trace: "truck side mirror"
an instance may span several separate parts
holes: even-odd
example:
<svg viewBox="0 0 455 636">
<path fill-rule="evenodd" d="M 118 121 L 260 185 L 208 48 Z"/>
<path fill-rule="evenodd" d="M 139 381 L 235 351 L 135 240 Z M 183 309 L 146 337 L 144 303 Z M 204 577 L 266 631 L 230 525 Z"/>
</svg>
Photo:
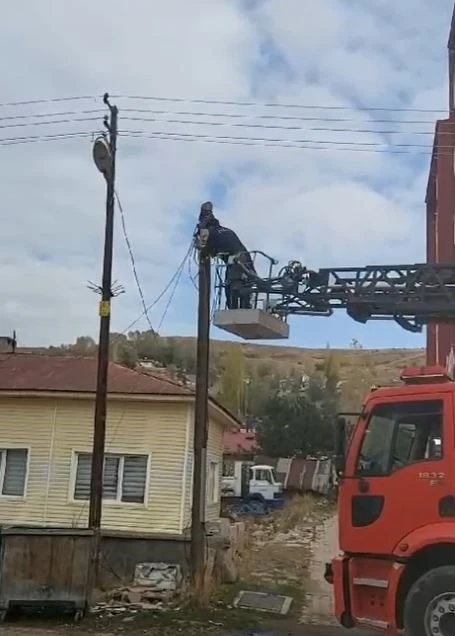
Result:
<svg viewBox="0 0 455 636">
<path fill-rule="evenodd" d="M 345 417 L 338 417 L 335 423 L 335 467 L 338 475 L 343 474 L 345 467 L 346 438 L 347 423 Z"/>
</svg>

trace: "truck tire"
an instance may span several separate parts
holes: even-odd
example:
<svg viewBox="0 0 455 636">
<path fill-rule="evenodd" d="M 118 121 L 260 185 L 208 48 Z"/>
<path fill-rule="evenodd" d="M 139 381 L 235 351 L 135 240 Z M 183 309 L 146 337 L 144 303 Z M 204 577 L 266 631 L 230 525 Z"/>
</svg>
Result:
<svg viewBox="0 0 455 636">
<path fill-rule="evenodd" d="M 455 566 L 443 566 L 431 570 L 418 579 L 409 590 L 404 607 L 404 624 L 406 636 L 446 636 L 453 636 L 455 632 Z"/>
</svg>

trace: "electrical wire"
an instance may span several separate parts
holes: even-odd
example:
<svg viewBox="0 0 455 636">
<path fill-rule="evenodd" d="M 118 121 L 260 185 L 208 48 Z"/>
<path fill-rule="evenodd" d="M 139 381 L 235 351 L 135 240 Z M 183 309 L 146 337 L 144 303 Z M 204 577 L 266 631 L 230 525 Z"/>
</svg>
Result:
<svg viewBox="0 0 455 636">
<path fill-rule="evenodd" d="M 382 112 L 448 114 L 446 109 L 400 107 L 388 106 L 361 106 L 357 105 L 349 106 L 316 104 L 272 102 L 229 100 L 181 97 L 175 97 L 151 95 L 117 95 L 110 95 L 110 99 L 124 99 L 130 101 L 147 101 L 178 104 L 184 103 L 228 106 L 252 108 L 250 107 L 314 110 L 339 111 Z M 94 100 L 102 100 L 102 95 L 85 95 L 77 96 L 46 98 L 37 98 L 5 102 L 0 103 L 0 108 L 25 106 L 30 105 L 59 103 Z"/>
<path fill-rule="evenodd" d="M 182 269 L 183 269 L 193 247 L 193 240 L 192 238 L 191 243 L 182 260 L 173 275 L 159 295 L 155 299 L 147 308 L 147 311 L 150 311 L 161 299 L 170 288 L 174 282 L 177 277 L 180 277 Z M 126 327 L 121 333 L 125 334 L 142 319 L 145 314 L 143 311 L 139 316 Z"/>
<path fill-rule="evenodd" d="M 209 137 L 219 139 L 250 141 L 269 142 L 303 144 L 314 143 L 326 145 L 357 146 L 373 146 L 371 147 L 389 145 L 383 142 L 373 141 L 375 142 L 361 141 L 349 141 L 310 139 L 291 139 L 287 140 L 280 138 L 258 137 L 241 136 L 223 135 L 219 136 L 210 134 L 206 135 L 202 135 L 198 133 L 191 133 L 160 131 L 150 131 L 151 134 L 162 134 L 171 136 L 194 137 Z M 404 143 L 393 143 L 394 147 L 430 148 L 430 144 Z M 148 131 L 119 131 L 128 134 L 134 134 L 137 132 L 140 134 L 147 133 Z M 440 146 L 438 147 L 450 149 L 452 146 Z"/>
<path fill-rule="evenodd" d="M 254 137 L 222 135 L 224 136 L 166 131 L 120 130 L 119 135 L 132 138 L 200 142 L 234 145 L 268 147 L 277 147 L 312 150 L 326 150 L 399 154 L 430 155 L 434 152 L 439 156 L 450 156 L 453 151 L 452 146 L 439 144 L 434 147 L 428 144 L 414 144 L 410 143 L 390 144 L 377 142 L 341 141 L 321 139 L 309 140 L 297 140 L 278 138 Z M 70 139 L 74 137 L 84 137 L 93 135 L 94 131 L 78 131 L 76 132 L 65 132 L 48 135 L 40 135 L 0 138 L 0 146 L 6 146 L 47 141 Z M 413 150 L 405 150 L 401 148 L 408 148 L 427 149 L 427 151 Z"/>
<path fill-rule="evenodd" d="M 31 119 L 39 119 L 49 117 L 64 117 L 87 114 L 101 114 L 105 113 L 105 109 L 96 108 L 98 109 L 81 110 L 75 111 L 64 111 L 48 113 L 33 113 L 17 115 L 0 116 L 0 121 L 16 120 Z"/>
<path fill-rule="evenodd" d="M 118 192 L 115 189 L 115 195 L 120 213 L 122 231 L 125 242 L 127 246 L 132 267 L 133 274 L 140 298 L 143 309 L 144 310 L 143 315 L 145 315 L 147 321 L 151 331 L 154 332 L 153 326 L 150 319 L 142 288 L 137 271 L 135 259 L 130 240 L 127 232 L 124 211 Z"/>
<path fill-rule="evenodd" d="M 122 112 L 131 113 L 156 115 L 202 117 L 230 119 L 299 121 L 308 122 L 339 123 L 347 123 L 390 124 L 435 125 L 434 120 L 387 119 L 364 119 L 340 117 L 326 117 L 286 115 L 269 115 L 245 113 L 221 113 L 190 111 L 177 111 L 131 108 L 123 108 Z M 36 119 L 40 120 L 51 117 L 66 117 L 79 115 L 102 114 L 105 110 L 97 108 L 98 109 L 63 111 L 48 113 L 31 113 L 15 115 L 0 116 L 0 121 L 11 121 L 29 119 Z M 357 129 L 347 128 L 335 129 L 328 127 L 319 128 L 287 127 L 262 124 L 255 127 L 297 130 L 312 130 L 358 132 L 371 132 L 385 134 L 400 134 L 413 132 L 415 134 L 433 134 L 433 131 L 407 131 L 395 130 Z M 229 122 L 208 122 L 203 120 L 189 121 L 172 120 L 168 123 L 186 123 L 200 125 L 227 125 L 247 127 L 254 127 L 254 124 L 236 124 Z M 155 118 L 137 117 L 124 118 L 139 121 L 165 122 L 169 121 Z M 41 125 L 39 121 L 20 124 L 24 126 Z M 454 127 L 455 123 L 447 122 L 447 127 Z"/>
<path fill-rule="evenodd" d="M 0 103 L 0 108 L 9 107 L 14 107 L 28 105 L 44 104 L 55 103 L 59 103 L 77 101 L 93 100 L 98 99 L 102 99 L 102 96 L 94 95 L 88 96 L 74 96 L 66 97 L 44 98 L 37 98 L 25 100 L 17 101 L 13 101 Z M 111 96 L 114 98 L 116 96 Z"/>
<path fill-rule="evenodd" d="M 36 126 L 51 125 L 55 125 L 67 123 L 80 122 L 95 121 L 99 121 L 99 117 L 75 117 L 73 118 L 69 118 L 53 120 L 46 121 L 28 122 L 24 122 L 4 124 L 0 124 L 0 129 Z"/>
<path fill-rule="evenodd" d="M 388 107 L 368 106 L 344 106 L 315 104 L 313 105 L 293 103 L 264 102 L 254 101 L 223 100 L 175 97 L 134 95 L 116 95 L 116 99 L 124 99 L 141 101 L 150 101 L 174 103 L 185 103 L 215 105 L 251 107 L 278 108 L 326 110 L 340 110 L 338 111 L 350 110 L 380 112 L 411 112 L 418 113 L 422 112 L 429 113 L 445 113 L 448 111 L 441 109 Z"/>
<path fill-rule="evenodd" d="M 324 127 L 312 127 L 292 126 L 273 124 L 241 123 L 243 122 L 211 122 L 206 120 L 184 119 L 164 119 L 126 116 L 121 119 L 125 121 L 151 122 L 159 124 L 176 124 L 188 126 L 198 125 L 218 127 L 225 127 L 246 128 L 266 130 L 306 131 L 354 132 L 361 133 L 388 134 L 412 134 L 412 131 L 376 130 L 371 128 L 367 129 L 357 129 L 344 128 L 336 129 Z M 415 131 L 415 134 L 432 134 L 432 131 Z"/>
<path fill-rule="evenodd" d="M 210 143 L 216 143 L 232 145 L 293 148 L 315 150 L 341 150 L 363 152 L 399 154 L 419 154 L 428 155 L 432 154 L 433 146 L 422 144 L 423 145 L 403 144 L 405 148 L 427 148 L 428 151 L 395 150 L 394 147 L 376 148 L 370 147 L 382 144 L 359 142 L 342 142 L 323 140 L 287 140 L 275 138 L 263 138 L 232 136 L 202 135 L 204 134 L 156 131 L 147 134 L 147 131 L 135 131 L 125 130 L 120 132 L 125 137 L 182 141 L 200 141 Z M 437 151 L 441 148 L 451 150 L 452 146 L 436 146 Z"/>
<path fill-rule="evenodd" d="M 179 272 L 175 280 L 174 286 L 169 297 L 166 305 L 160 320 L 157 331 L 159 333 L 160 330 L 175 296 L 176 291 L 178 287 L 181 277 L 184 268 L 185 262 L 183 262 L 183 266 L 181 267 Z"/>
<path fill-rule="evenodd" d="M 4 138 L 0 138 L 0 145 L 7 146 L 28 143 L 32 143 L 52 141 L 57 141 L 62 139 L 66 139 L 82 137 L 90 137 L 94 135 L 94 131 L 81 131 L 77 132 L 58 133 L 47 135 L 38 135 Z"/>
<path fill-rule="evenodd" d="M 372 148 L 368 142 L 343 142 L 328 140 L 298 141 L 300 140 L 271 139 L 254 137 L 204 135 L 195 133 L 188 133 L 157 131 L 129 130 L 119 131 L 119 136 L 128 138 L 210 143 L 230 145 L 250 146 L 266 148 L 284 148 L 304 150 L 313 150 L 361 152 L 387 154 L 416 155 L 432 155 L 434 151 L 437 156 L 451 156 L 453 149 L 448 145 L 440 145 L 434 146 L 423 144 L 399 144 L 409 149 L 396 149 L 394 144 L 383 144 L 383 148 Z M 72 133 L 61 133 L 53 135 L 38 135 L 25 137 L 0 138 L 0 146 L 11 146 L 23 144 L 64 140 L 80 137 L 93 137 L 94 131 L 81 131 Z M 420 148 L 428 150 L 411 150 L 411 148 Z"/>
<path fill-rule="evenodd" d="M 390 119 L 371 119 L 371 118 L 360 120 L 358 118 L 346 117 L 333 117 L 290 115 L 280 115 L 245 113 L 208 112 L 190 111 L 176 111 L 133 108 L 122 108 L 122 112 L 144 114 L 191 116 L 198 117 L 227 118 L 238 119 L 281 120 L 313 122 L 362 122 L 373 124 L 384 123 L 431 125 L 435 125 L 435 120 Z M 453 127 L 455 124 L 448 121 L 446 125 Z"/>
<path fill-rule="evenodd" d="M 302 130 L 316 132 L 329 132 L 366 133 L 387 135 L 396 134 L 434 135 L 434 130 L 386 130 L 371 128 L 361 128 L 343 127 L 337 128 L 325 126 L 290 126 L 263 124 L 237 123 L 228 121 L 222 122 L 216 122 L 204 120 L 175 120 L 141 117 L 122 117 L 126 120 L 135 121 L 167 123 L 176 123 L 188 125 L 223 126 L 230 126 L 237 127 L 288 130 Z M 305 117 L 274 115 L 257 115 L 184 111 L 176 111 L 141 109 L 122 109 L 122 112 L 146 114 L 175 115 L 183 115 L 197 117 L 222 118 L 226 119 L 239 118 L 251 120 L 259 119 L 286 120 L 293 120 L 309 122 L 335 123 L 340 122 L 363 123 L 355 119 L 349 118 Z M 21 127 L 65 123 L 75 121 L 91 121 L 99 118 L 75 118 L 76 115 L 103 114 L 104 109 L 89 109 L 91 110 L 70 111 L 47 113 L 33 113 L 18 115 L 0 116 L 0 121 L 11 121 L 29 119 L 37 119 L 41 120 L 1 125 L 0 128 Z M 423 125 L 428 124 L 434 125 L 434 121 L 426 120 L 399 120 L 395 119 L 375 120 L 363 120 L 369 125 L 383 123 Z M 449 135 L 455 133 L 455 124 L 447 122 L 446 126 L 453 127 L 453 131 L 441 131 L 439 135 Z M 71 117 L 71 119 L 40 121 L 50 117 Z"/>
</svg>

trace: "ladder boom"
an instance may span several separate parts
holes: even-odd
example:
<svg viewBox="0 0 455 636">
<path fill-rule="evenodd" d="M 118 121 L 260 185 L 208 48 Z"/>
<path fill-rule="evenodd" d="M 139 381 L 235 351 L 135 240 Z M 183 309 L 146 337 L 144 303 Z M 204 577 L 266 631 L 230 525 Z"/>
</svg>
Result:
<svg viewBox="0 0 455 636">
<path fill-rule="evenodd" d="M 345 309 L 350 317 L 363 324 L 370 320 L 395 320 L 401 327 L 417 333 L 422 330 L 422 326 L 430 322 L 455 322 L 455 264 L 427 264 L 375 265 L 362 267 L 326 268 L 311 271 L 297 261 L 292 261 L 273 276 L 262 278 L 244 268 L 244 278 L 241 284 L 243 291 L 248 291 L 251 295 L 253 307 L 261 307 L 268 312 L 285 319 L 290 315 L 331 316 L 336 309 Z M 223 287 L 222 277 L 218 275 L 219 287 Z"/>
</svg>

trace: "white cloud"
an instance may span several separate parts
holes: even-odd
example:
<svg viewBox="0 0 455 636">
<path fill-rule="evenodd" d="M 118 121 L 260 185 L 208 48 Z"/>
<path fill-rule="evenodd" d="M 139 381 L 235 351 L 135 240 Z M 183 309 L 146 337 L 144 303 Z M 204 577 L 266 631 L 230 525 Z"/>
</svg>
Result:
<svg viewBox="0 0 455 636">
<path fill-rule="evenodd" d="M 108 7 L 85 0 L 72 4 L 51 0 L 29 4 L 22 0 L 4 7 L 0 43 L 0 73 L 2 77 L 2 101 L 94 94 L 145 95 L 218 99 L 230 101 L 269 101 L 351 107 L 350 111 L 255 107 L 163 102 L 118 98 L 121 130 L 156 131 L 260 139 L 303 140 L 322 149 L 269 148 L 265 140 L 254 146 L 120 137 L 118 160 L 118 188 L 146 297 L 151 302 L 169 278 L 187 247 L 200 202 L 213 197 L 223 222 L 232 225 L 252 248 L 261 248 L 285 261 L 297 257 L 316 267 L 423 259 L 423 198 L 428 156 L 384 153 L 390 143 L 431 143 L 431 136 L 410 134 L 416 130 L 431 131 L 433 114 L 421 115 L 429 124 L 386 124 L 374 120 L 398 117 L 397 113 L 367 113 L 359 107 L 374 104 L 426 108 L 446 108 L 445 48 L 452 2 L 441 0 L 435 13 L 429 0 L 410 2 L 319 0 L 268 0 L 258 3 L 224 0 L 172 0 L 166 3 L 112 1 Z M 33 344 L 73 340 L 80 333 L 97 333 L 96 299 L 86 288 L 86 280 L 100 280 L 104 211 L 104 183 L 92 164 L 90 138 L 0 147 L 2 206 L 1 210 L 0 257 L 4 303 L 0 333 L 17 328 L 22 341 Z M 103 112 L 80 114 L 82 110 L 104 108 L 100 99 L 0 108 L 0 117 L 78 111 L 60 118 L 86 117 L 90 120 L 48 125 L 16 126 L 25 120 L 0 120 L 0 138 L 101 130 Z M 114 274 L 129 292 L 115 300 L 113 328 L 123 329 L 141 310 L 117 218 Z M 194 290 L 187 284 L 180 292 L 180 304 L 172 304 L 163 331 L 194 332 Z M 369 153 L 335 149 L 327 141 L 348 149 L 350 143 L 371 144 Z M 166 119 L 219 123 L 223 125 L 165 123 Z M 163 302 L 151 315 L 157 323 L 163 310 Z M 160 113 L 129 112 L 127 108 L 165 111 Z M 402 135 L 382 134 L 391 126 Z M 288 119 L 265 119 L 263 115 L 284 116 Z M 222 113 L 216 117 L 194 113 Z M 227 118 L 232 113 L 249 117 Z M 415 19 L 409 23 L 409 6 Z"/>
</svg>

